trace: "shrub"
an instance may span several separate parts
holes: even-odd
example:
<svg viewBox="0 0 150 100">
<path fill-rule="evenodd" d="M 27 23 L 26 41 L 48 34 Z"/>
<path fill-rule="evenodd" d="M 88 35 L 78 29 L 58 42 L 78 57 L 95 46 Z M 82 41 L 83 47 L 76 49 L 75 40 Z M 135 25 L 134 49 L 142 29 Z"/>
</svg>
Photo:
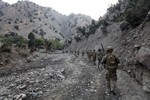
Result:
<svg viewBox="0 0 150 100">
<path fill-rule="evenodd" d="M 81 41 L 81 37 L 76 36 L 76 37 L 73 38 L 77 41 L 75 42 L 77 42 Z"/>
<path fill-rule="evenodd" d="M 3 52 L 11 52 L 11 45 L 5 43 L 5 44 L 2 45 L 1 50 Z"/>
<path fill-rule="evenodd" d="M 147 15 L 148 12 L 150 8 L 150 0 L 131 0 L 129 3 L 129 4 L 124 14 L 125 18 L 125 19 L 133 28 L 142 23 Z"/>
<path fill-rule="evenodd" d="M 65 44 L 61 43 L 61 41 L 56 40 L 52 39 L 51 40 L 47 40 L 48 48 L 52 49 L 57 50 L 63 49 L 64 45 Z"/>
<path fill-rule="evenodd" d="M 15 25 L 14 28 L 14 29 L 19 30 L 19 25 Z"/>
<path fill-rule="evenodd" d="M 29 40 L 28 43 L 28 47 L 34 47 L 35 45 L 35 44 L 34 40 Z"/>
<path fill-rule="evenodd" d="M 27 40 L 21 36 L 18 36 L 17 38 L 16 45 L 19 47 L 23 47 L 26 43 L 27 45 Z"/>
<path fill-rule="evenodd" d="M 36 38 L 34 41 L 36 47 L 37 47 L 41 46 L 45 44 L 45 40 L 42 38 Z"/>
<path fill-rule="evenodd" d="M 35 39 L 35 36 L 32 32 L 28 34 L 28 39 L 33 40 Z"/>
</svg>

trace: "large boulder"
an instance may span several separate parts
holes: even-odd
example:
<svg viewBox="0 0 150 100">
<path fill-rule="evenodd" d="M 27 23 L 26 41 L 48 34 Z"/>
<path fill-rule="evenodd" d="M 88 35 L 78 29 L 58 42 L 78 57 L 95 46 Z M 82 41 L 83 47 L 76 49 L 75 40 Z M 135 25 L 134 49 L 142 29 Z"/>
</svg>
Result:
<svg viewBox="0 0 150 100">
<path fill-rule="evenodd" d="M 149 69 L 150 69 L 150 49 L 142 47 L 139 51 L 136 56 L 136 60 L 138 61 L 143 65 Z"/>
<path fill-rule="evenodd" d="M 147 15 L 148 18 L 150 18 L 150 10 Z"/>
<path fill-rule="evenodd" d="M 147 92 L 150 92 L 150 75 L 149 71 L 145 71 L 142 76 L 142 80 L 143 90 Z"/>
</svg>

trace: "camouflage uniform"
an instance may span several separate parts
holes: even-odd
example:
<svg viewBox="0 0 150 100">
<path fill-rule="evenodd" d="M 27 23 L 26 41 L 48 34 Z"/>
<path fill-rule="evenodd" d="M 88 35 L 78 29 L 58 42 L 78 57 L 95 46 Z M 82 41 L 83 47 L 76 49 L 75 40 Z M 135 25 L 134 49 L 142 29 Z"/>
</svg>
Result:
<svg viewBox="0 0 150 100">
<path fill-rule="evenodd" d="M 115 91 L 116 87 L 117 75 L 117 67 L 120 62 L 118 58 L 117 56 L 116 58 L 116 56 L 112 54 L 113 50 L 112 47 L 108 47 L 107 52 L 106 50 L 107 53 L 102 59 L 101 63 L 106 65 L 106 71 L 107 69 L 106 76 L 107 84 L 108 92 Z M 112 66 L 109 66 L 107 61 L 109 56 L 112 55 L 114 56 L 116 61 L 116 65 Z"/>
<path fill-rule="evenodd" d="M 95 51 L 96 50 L 93 50 L 92 55 L 92 59 L 94 63 L 95 66 L 96 64 L 96 55 L 97 55 Z"/>
<path fill-rule="evenodd" d="M 101 62 L 101 61 L 103 57 L 103 54 L 100 48 L 97 53 L 98 64 L 98 68 L 101 68 L 99 67 Z"/>
<path fill-rule="evenodd" d="M 89 60 L 89 50 L 86 51 L 86 53 Z"/>
<path fill-rule="evenodd" d="M 76 51 L 74 51 L 74 52 L 76 56 Z"/>
<path fill-rule="evenodd" d="M 92 50 L 90 50 L 89 53 L 89 58 L 91 62 L 92 60 Z"/>
<path fill-rule="evenodd" d="M 90 59 L 90 51 L 88 49 L 87 54 L 89 61 Z"/>
<path fill-rule="evenodd" d="M 84 51 L 82 51 L 82 56 L 84 56 Z"/>
<path fill-rule="evenodd" d="M 80 53 L 79 49 L 77 52 L 77 55 L 81 54 Z"/>
</svg>

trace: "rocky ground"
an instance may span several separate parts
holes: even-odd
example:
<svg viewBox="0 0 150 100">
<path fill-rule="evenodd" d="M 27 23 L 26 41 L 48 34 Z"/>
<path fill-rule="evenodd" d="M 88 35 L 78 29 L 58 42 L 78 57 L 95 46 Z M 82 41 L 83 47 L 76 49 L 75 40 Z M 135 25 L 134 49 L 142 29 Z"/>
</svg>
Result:
<svg viewBox="0 0 150 100">
<path fill-rule="evenodd" d="M 117 100 L 113 98 L 105 98 L 106 83 L 105 76 L 105 68 L 101 71 L 91 62 L 86 57 L 79 56 L 75 56 L 71 54 L 53 53 L 55 54 L 42 53 L 36 52 L 27 59 L 27 61 L 21 61 L 18 63 L 13 63 L 13 64 L 0 69 L 0 100 L 25 100 L 39 100 Z M 150 94 L 144 92 L 141 85 L 140 85 L 125 72 L 120 70 L 118 70 L 118 75 L 117 88 L 118 96 L 120 100 L 149 100 L 150 96 Z"/>
</svg>

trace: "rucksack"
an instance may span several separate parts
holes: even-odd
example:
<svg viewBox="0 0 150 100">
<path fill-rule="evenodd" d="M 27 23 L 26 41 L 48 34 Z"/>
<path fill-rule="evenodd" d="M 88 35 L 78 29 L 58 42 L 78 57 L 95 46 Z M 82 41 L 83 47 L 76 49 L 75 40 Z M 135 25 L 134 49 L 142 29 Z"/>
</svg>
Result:
<svg viewBox="0 0 150 100">
<path fill-rule="evenodd" d="M 100 52 L 97 53 L 98 59 L 99 60 L 101 60 L 103 58 L 103 54 Z"/>
<path fill-rule="evenodd" d="M 117 64 L 116 57 L 115 56 L 111 54 L 111 56 L 110 54 L 107 58 L 107 65 L 110 66 L 116 66 Z"/>
</svg>

